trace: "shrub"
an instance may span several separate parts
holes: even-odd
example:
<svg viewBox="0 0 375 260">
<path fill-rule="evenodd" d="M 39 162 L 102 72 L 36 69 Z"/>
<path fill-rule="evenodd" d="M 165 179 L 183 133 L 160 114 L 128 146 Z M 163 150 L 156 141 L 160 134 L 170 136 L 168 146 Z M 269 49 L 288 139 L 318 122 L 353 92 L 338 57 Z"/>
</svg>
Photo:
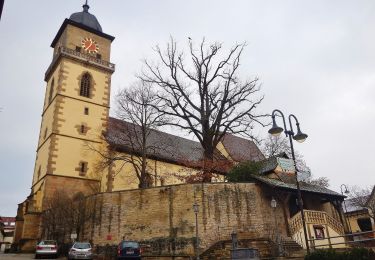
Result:
<svg viewBox="0 0 375 260">
<path fill-rule="evenodd" d="M 375 253 L 371 249 L 361 248 L 353 248 L 353 249 L 345 251 L 346 252 L 338 252 L 332 249 L 321 250 L 317 250 L 307 255 L 306 254 L 305 260 L 375 260 Z"/>
<path fill-rule="evenodd" d="M 230 182 L 245 182 L 250 181 L 252 180 L 251 175 L 257 175 L 259 174 L 261 169 L 262 169 L 262 163 L 260 162 L 252 162 L 248 161 L 250 162 L 244 162 L 240 163 L 231 169 L 229 173 L 227 174 L 226 179 Z"/>
</svg>

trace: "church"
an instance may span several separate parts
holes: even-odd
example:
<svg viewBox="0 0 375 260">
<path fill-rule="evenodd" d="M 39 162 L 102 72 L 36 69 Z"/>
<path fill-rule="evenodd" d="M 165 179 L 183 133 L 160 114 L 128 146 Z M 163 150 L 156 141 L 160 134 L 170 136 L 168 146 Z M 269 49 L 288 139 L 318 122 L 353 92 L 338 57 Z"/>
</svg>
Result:
<svg viewBox="0 0 375 260">
<path fill-rule="evenodd" d="M 147 161 L 151 178 L 151 188 L 143 190 L 138 189 L 139 184 L 130 166 L 115 164 L 98 174 L 95 164 L 100 159 L 98 153 L 86 147 L 95 147 L 99 150 L 114 147 L 125 154 L 130 152 L 129 146 L 118 138 L 102 139 L 102 133 L 115 138 L 118 128 L 127 129 L 131 124 L 109 116 L 111 92 L 111 77 L 115 70 L 115 64 L 111 63 L 111 43 L 116 39 L 103 31 L 96 17 L 89 12 L 89 6 L 85 3 L 81 12 L 73 13 L 70 18 L 64 20 L 51 44 L 53 55 L 51 62 L 44 75 L 46 86 L 35 164 L 30 194 L 25 201 L 19 204 L 16 221 L 15 240 L 21 250 L 32 250 L 37 240 L 42 238 L 41 227 L 42 215 L 57 190 L 62 189 L 69 194 L 82 193 L 95 203 L 92 216 L 84 225 L 85 229 L 80 238 L 93 241 L 96 245 L 115 244 L 124 236 L 141 241 L 155 254 L 156 247 L 161 253 L 195 255 L 194 213 L 190 205 L 199 202 L 201 209 L 198 222 L 202 227 L 201 235 L 206 234 L 199 244 L 200 252 L 208 254 L 213 252 L 218 242 L 227 241 L 234 229 L 248 242 L 263 241 L 271 246 L 270 231 L 276 229 L 286 238 L 298 244 L 302 249 L 306 243 L 301 235 L 301 217 L 295 206 L 296 185 L 288 181 L 273 158 L 266 158 L 253 141 L 227 134 L 216 148 L 215 155 L 230 166 L 245 161 L 269 161 L 263 175 L 256 177 L 252 183 L 233 184 L 225 182 L 224 178 L 227 168 L 215 171 L 214 183 L 186 184 L 183 177 L 199 170 L 199 163 L 203 158 L 203 151 L 200 143 L 155 130 L 151 134 L 151 140 L 169 145 L 161 149 L 156 149 Z M 327 189 L 306 184 L 302 186 L 308 217 L 308 229 L 310 237 L 327 234 L 343 234 L 346 227 L 342 217 L 341 203 L 343 196 Z M 274 196 L 280 205 L 273 213 L 269 203 Z M 266 216 L 276 214 L 280 222 L 275 223 Z M 164 242 L 163 246 L 153 246 L 156 240 Z M 142 209 L 142 217 L 134 210 Z M 123 205 L 133 205 L 131 210 Z"/>
</svg>

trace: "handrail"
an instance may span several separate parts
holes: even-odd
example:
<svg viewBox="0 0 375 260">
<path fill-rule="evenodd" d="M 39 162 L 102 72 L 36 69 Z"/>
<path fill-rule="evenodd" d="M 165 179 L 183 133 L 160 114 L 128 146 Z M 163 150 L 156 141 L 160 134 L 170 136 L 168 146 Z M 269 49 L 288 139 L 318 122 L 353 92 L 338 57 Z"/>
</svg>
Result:
<svg viewBox="0 0 375 260">
<path fill-rule="evenodd" d="M 327 237 L 323 239 L 319 239 L 315 238 L 309 239 L 308 240 L 311 245 L 312 248 L 322 247 L 326 247 L 327 246 L 332 247 L 333 245 L 348 244 L 361 244 L 362 247 L 364 245 L 360 243 L 375 241 L 375 238 L 369 238 L 357 240 L 349 241 L 346 239 L 344 239 L 344 242 L 342 242 L 330 243 L 331 239 L 338 238 L 344 238 L 352 236 L 359 236 L 369 234 L 375 234 L 375 231 L 367 231 L 363 232 L 358 232 L 350 234 L 345 234 L 338 236 L 333 236 Z M 323 240 L 328 240 L 328 242 L 329 243 L 316 245 L 315 242 L 316 241 L 321 241 Z"/>
</svg>

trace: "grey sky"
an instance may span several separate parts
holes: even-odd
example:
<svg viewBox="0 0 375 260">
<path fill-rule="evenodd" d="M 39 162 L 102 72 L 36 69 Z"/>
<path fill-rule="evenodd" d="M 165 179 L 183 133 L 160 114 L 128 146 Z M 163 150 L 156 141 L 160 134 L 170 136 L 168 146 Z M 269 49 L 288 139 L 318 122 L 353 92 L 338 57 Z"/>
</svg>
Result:
<svg viewBox="0 0 375 260">
<path fill-rule="evenodd" d="M 205 36 L 208 42 L 218 41 L 229 47 L 236 42 L 246 41 L 248 45 L 243 56 L 241 73 L 245 77 L 259 75 L 265 99 L 259 111 L 270 113 L 275 107 L 287 114 L 292 113 L 300 120 L 302 130 L 310 135 L 305 143 L 296 145 L 296 149 L 302 153 L 315 176 L 326 176 L 330 179 L 331 189 L 338 191 L 340 184 L 367 186 L 375 183 L 372 161 L 374 157 L 371 146 L 375 145 L 375 136 L 371 134 L 375 126 L 375 12 L 375 1 L 270 1 L 168 0 L 106 1 L 90 0 L 90 12 L 97 17 L 105 32 L 116 37 L 112 46 L 112 61 L 117 67 L 112 79 L 112 98 L 119 88 L 127 86 L 134 78 L 134 74 L 141 68 L 141 59 L 150 56 L 154 45 L 166 43 L 171 35 L 182 45 L 187 44 L 187 36 L 198 42 Z M 0 126 L 0 175 L 0 215 L 15 215 L 17 205 L 29 194 L 33 170 L 45 88 L 43 77 L 52 57 L 52 50 L 49 46 L 63 21 L 74 12 L 81 11 L 82 1 L 76 0 L 53 1 L 49 0 L 6 0 L 0 25 Z M 268 129 L 263 129 L 258 132 L 264 136 Z"/>
</svg>

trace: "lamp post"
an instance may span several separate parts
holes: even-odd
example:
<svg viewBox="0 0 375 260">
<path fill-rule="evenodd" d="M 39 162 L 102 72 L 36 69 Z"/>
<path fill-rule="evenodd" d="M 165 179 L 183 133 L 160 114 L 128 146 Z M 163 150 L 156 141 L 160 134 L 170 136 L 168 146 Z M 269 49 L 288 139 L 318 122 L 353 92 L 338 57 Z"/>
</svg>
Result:
<svg viewBox="0 0 375 260">
<path fill-rule="evenodd" d="M 278 248 L 278 256 L 281 256 L 282 254 L 281 242 L 280 237 L 279 231 L 277 227 L 277 220 L 276 213 L 277 201 L 276 201 L 273 196 L 271 202 L 271 207 L 273 208 L 274 214 L 274 218 L 276 234 L 276 240 Z"/>
<path fill-rule="evenodd" d="M 349 194 L 349 191 L 346 185 L 345 184 L 341 184 L 340 186 L 341 194 L 344 195 L 344 193 L 347 194 Z M 344 218 L 349 228 L 349 232 L 352 233 L 350 222 L 350 220 L 349 222 L 346 216 L 346 214 L 344 214 Z M 345 198 L 343 202 L 344 203 L 345 213 L 347 213 L 346 203 L 345 202 Z M 343 192 L 343 188 L 344 186 L 345 190 Z"/>
<path fill-rule="evenodd" d="M 199 206 L 196 201 L 195 203 L 194 201 L 193 207 L 195 215 L 195 219 L 196 233 L 196 259 L 198 260 L 200 259 L 199 252 L 199 245 L 198 228 L 198 218 Z"/>
<path fill-rule="evenodd" d="M 285 135 L 289 138 L 291 151 L 294 164 L 295 168 L 295 176 L 297 189 L 298 201 L 298 205 L 301 212 L 302 220 L 304 235 L 306 246 L 307 253 L 310 252 L 307 234 L 306 224 L 303 207 L 303 202 L 299 183 L 298 178 L 298 170 L 297 168 L 292 138 L 293 139 L 301 143 L 305 141 L 308 135 L 301 132 L 299 123 L 297 118 L 292 113 L 288 117 L 289 125 L 290 129 L 288 131 L 286 124 L 285 118 L 283 113 L 280 110 L 276 109 L 272 111 L 272 121 L 273 125 L 271 129 L 267 132 L 274 136 L 278 136 L 284 131 Z M 280 114 L 283 120 L 284 129 L 278 126 L 275 119 L 276 113 Z M 294 119 L 296 124 L 297 130 L 296 135 L 293 131 L 292 118 Z"/>
</svg>

